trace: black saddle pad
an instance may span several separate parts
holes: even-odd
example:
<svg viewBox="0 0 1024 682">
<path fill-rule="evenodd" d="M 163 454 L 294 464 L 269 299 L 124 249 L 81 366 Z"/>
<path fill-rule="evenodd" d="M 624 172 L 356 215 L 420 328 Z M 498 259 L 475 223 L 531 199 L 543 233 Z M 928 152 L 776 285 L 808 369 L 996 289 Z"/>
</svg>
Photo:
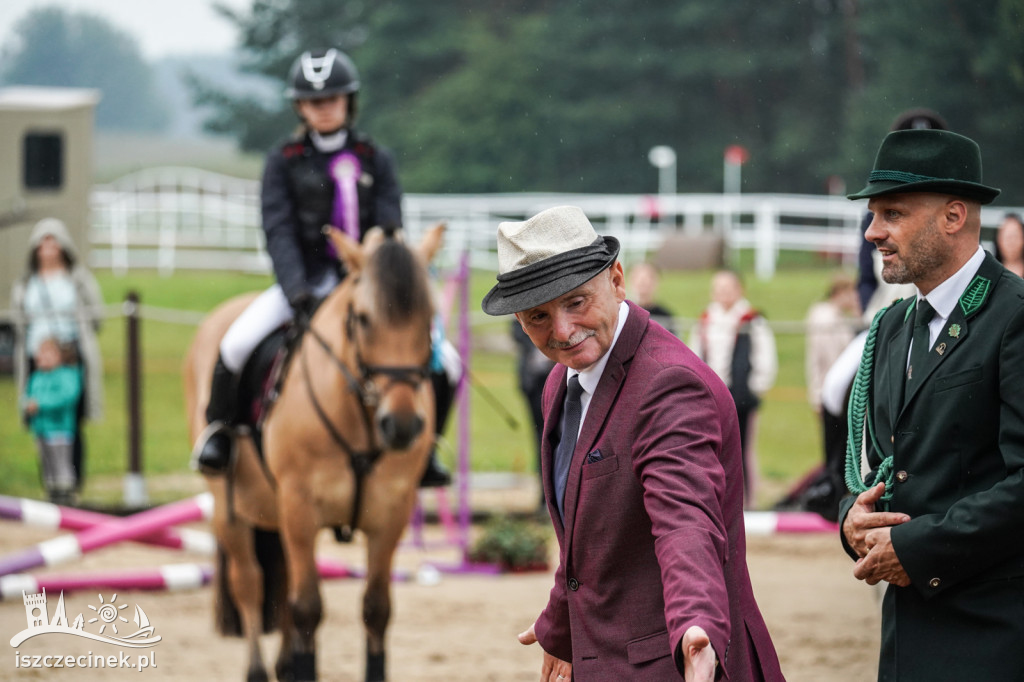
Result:
<svg viewBox="0 0 1024 682">
<path fill-rule="evenodd" d="M 241 412 L 244 420 L 248 425 L 256 429 L 275 398 L 277 378 L 280 374 L 279 367 L 283 366 L 289 351 L 289 343 L 293 336 L 290 324 L 277 329 L 261 341 L 253 352 L 243 368 L 239 383 Z"/>
</svg>

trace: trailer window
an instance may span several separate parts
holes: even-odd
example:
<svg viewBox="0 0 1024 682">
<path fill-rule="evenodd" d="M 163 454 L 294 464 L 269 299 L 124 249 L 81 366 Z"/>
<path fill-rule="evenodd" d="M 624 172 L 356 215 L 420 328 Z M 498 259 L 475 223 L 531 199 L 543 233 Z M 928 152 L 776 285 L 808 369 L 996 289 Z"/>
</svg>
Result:
<svg viewBox="0 0 1024 682">
<path fill-rule="evenodd" d="M 61 187 L 63 183 L 63 136 L 59 133 L 27 133 L 24 139 L 24 158 L 23 181 L 26 189 L 56 189 Z"/>
</svg>

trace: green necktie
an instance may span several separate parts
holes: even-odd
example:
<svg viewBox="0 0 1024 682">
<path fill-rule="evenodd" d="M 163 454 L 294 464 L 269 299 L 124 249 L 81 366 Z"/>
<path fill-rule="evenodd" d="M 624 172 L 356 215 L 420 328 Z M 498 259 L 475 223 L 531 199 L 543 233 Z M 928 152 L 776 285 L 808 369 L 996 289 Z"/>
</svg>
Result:
<svg viewBox="0 0 1024 682">
<path fill-rule="evenodd" d="M 925 299 L 918 299 L 914 322 L 913 337 L 907 374 L 906 389 L 904 395 L 909 396 L 909 389 L 915 385 L 914 381 L 920 381 L 925 372 L 930 348 L 929 322 L 934 318 L 935 310 Z"/>
</svg>

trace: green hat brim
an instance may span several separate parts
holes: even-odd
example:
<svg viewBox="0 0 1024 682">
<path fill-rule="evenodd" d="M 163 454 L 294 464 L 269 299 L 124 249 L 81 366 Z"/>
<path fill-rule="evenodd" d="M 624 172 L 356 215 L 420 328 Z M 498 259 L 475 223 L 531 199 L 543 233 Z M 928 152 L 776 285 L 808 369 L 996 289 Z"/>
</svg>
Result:
<svg viewBox="0 0 1024 682">
<path fill-rule="evenodd" d="M 1000 194 L 1001 190 L 976 183 L 960 180 L 946 180 L 937 179 L 913 182 L 883 181 L 869 182 L 866 187 L 859 192 L 847 195 L 848 199 L 853 200 L 897 193 L 915 193 L 919 192 L 952 195 L 974 200 L 982 204 L 991 203 Z"/>
</svg>

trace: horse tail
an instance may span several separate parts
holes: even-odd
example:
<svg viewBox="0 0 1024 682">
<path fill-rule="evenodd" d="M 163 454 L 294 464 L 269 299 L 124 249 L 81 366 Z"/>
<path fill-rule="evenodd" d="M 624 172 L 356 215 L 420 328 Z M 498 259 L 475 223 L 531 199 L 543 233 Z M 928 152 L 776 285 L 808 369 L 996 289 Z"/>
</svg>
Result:
<svg viewBox="0 0 1024 682">
<path fill-rule="evenodd" d="M 262 631 L 266 634 L 278 630 L 282 609 L 286 607 L 287 591 L 286 566 L 279 532 L 252 528 L 256 559 L 262 571 L 263 585 Z M 227 557 L 222 548 L 218 547 L 215 587 L 215 627 L 222 636 L 242 637 L 243 633 L 240 613 L 231 595 L 227 573 Z"/>
</svg>

